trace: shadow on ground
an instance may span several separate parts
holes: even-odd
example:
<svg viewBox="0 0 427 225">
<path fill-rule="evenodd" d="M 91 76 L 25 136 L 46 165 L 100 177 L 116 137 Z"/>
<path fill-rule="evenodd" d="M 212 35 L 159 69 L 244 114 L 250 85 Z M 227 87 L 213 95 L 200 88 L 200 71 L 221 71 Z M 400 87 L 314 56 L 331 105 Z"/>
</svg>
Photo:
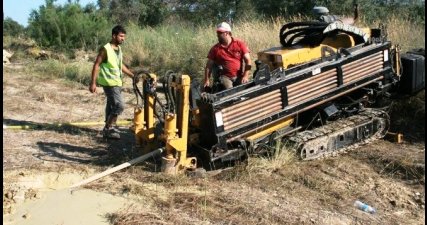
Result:
<svg viewBox="0 0 427 225">
<path fill-rule="evenodd" d="M 100 166 L 109 166 L 121 164 L 142 155 L 142 150 L 135 148 L 135 137 L 132 131 L 126 127 L 119 127 L 121 139 L 119 140 L 112 140 L 103 138 L 101 130 L 91 128 L 75 126 L 67 124 L 52 124 L 40 123 L 29 121 L 24 121 L 9 119 L 4 119 L 3 124 L 10 127 L 11 129 L 32 130 L 54 131 L 63 134 L 86 136 L 92 137 L 95 144 L 91 143 L 90 144 L 80 143 L 59 142 L 39 141 L 36 143 L 41 152 L 33 154 L 33 156 L 43 161 L 58 162 L 63 162 L 81 164 L 88 164 Z M 148 161 L 156 162 L 160 159 L 153 159 Z"/>
<path fill-rule="evenodd" d="M 3 119 L 3 127 L 7 129 L 7 127 L 15 127 L 10 129 L 32 130 L 37 130 L 54 131 L 60 133 L 65 133 L 73 135 L 87 135 L 93 133 L 91 134 L 95 134 L 99 131 L 94 129 L 84 127 L 74 126 L 66 123 L 62 124 L 57 123 L 55 124 L 44 123 L 40 123 L 29 121 L 25 121 L 10 119 Z"/>
<path fill-rule="evenodd" d="M 131 160 L 140 156 L 143 154 L 141 150 L 135 147 L 134 134 L 128 129 L 123 128 L 118 130 L 120 130 L 121 140 L 114 140 L 104 139 L 101 133 L 96 131 L 95 135 L 92 135 L 98 145 L 89 147 L 85 146 L 74 145 L 67 143 L 50 142 L 42 141 L 36 142 L 41 152 L 32 156 L 44 161 L 59 162 L 67 162 L 81 164 L 88 164 L 100 166 L 115 166 Z M 148 159 L 149 162 L 157 163 L 160 159 Z"/>
</svg>

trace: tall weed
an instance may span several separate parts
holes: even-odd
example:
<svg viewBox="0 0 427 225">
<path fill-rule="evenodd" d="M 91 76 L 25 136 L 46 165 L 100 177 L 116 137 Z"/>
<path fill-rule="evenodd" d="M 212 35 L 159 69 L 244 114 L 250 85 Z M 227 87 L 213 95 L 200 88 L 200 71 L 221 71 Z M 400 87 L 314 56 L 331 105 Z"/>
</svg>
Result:
<svg viewBox="0 0 427 225">
<path fill-rule="evenodd" d="M 158 74 L 162 74 L 168 70 L 173 70 L 177 72 L 187 73 L 193 77 L 202 77 L 207 55 L 209 50 L 217 41 L 215 30 L 215 24 L 197 26 L 193 26 L 186 24 L 166 24 L 156 27 L 147 27 L 142 29 L 135 25 L 128 27 L 128 36 L 127 43 L 123 46 L 127 60 L 132 66 L 136 66 L 149 67 L 150 70 Z M 254 61 L 257 57 L 257 52 L 270 48 L 280 46 L 279 35 L 280 28 L 287 22 L 308 20 L 304 17 L 295 17 L 288 19 L 278 18 L 267 20 L 255 20 L 241 21 L 233 25 L 232 30 L 232 36 L 244 40 L 251 51 L 251 56 Z M 386 19 L 368 24 L 361 21 L 355 26 L 368 26 L 376 29 L 381 23 L 386 25 L 389 40 L 394 44 L 399 44 L 404 51 L 425 46 L 425 30 L 424 26 L 404 20 L 397 16 L 393 15 Z"/>
<path fill-rule="evenodd" d="M 131 23 L 127 28 L 127 38 L 123 46 L 125 61 L 131 68 L 138 67 L 146 68 L 160 76 L 169 70 L 190 75 L 193 79 L 203 77 L 204 69 L 209 49 L 217 42 L 215 24 L 197 26 L 182 22 L 175 22 L 152 27 L 141 28 L 137 25 Z M 251 58 L 255 61 L 258 52 L 270 48 L 280 46 L 279 35 L 280 28 L 287 22 L 308 20 L 304 17 L 294 17 L 292 18 L 275 18 L 259 20 L 251 20 L 243 21 L 233 24 L 232 36 L 245 41 L 251 51 Z M 362 20 L 357 22 L 356 26 L 377 28 L 381 24 L 385 24 L 387 28 L 388 38 L 394 44 L 399 44 L 404 52 L 414 48 L 425 47 L 425 29 L 423 25 L 412 23 L 394 14 L 383 20 L 369 23 Z M 40 71 L 46 77 L 62 77 L 80 82 L 87 83 L 90 76 L 91 65 L 63 64 L 54 60 L 35 64 L 36 71 Z M 3 45 L 9 46 L 13 45 L 13 40 L 6 39 Z"/>
<path fill-rule="evenodd" d="M 35 63 L 33 63 L 33 66 L 26 67 L 26 72 L 30 74 L 34 74 L 36 77 L 47 80 L 51 79 L 55 79 L 62 78 L 67 80 L 81 83 L 88 86 L 91 78 L 92 62 L 78 62 L 64 63 L 58 60 L 52 59 L 43 61 L 38 61 Z"/>
</svg>

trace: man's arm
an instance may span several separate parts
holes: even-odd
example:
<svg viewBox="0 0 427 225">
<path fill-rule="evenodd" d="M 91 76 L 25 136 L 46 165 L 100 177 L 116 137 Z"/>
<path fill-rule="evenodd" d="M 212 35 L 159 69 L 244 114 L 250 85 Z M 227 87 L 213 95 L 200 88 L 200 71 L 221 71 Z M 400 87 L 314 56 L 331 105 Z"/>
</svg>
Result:
<svg viewBox="0 0 427 225">
<path fill-rule="evenodd" d="M 95 93 L 96 91 L 96 80 L 99 73 L 99 69 L 102 62 L 106 60 L 107 57 L 106 52 L 104 48 L 101 48 L 95 61 L 93 67 L 91 77 L 91 81 L 89 86 L 89 90 L 91 93 Z"/>
<path fill-rule="evenodd" d="M 251 69 L 252 62 L 251 61 L 250 55 L 249 53 L 245 53 L 243 57 L 245 64 L 244 70 L 242 78 L 242 83 L 247 83 L 249 80 L 249 73 Z"/>
<path fill-rule="evenodd" d="M 210 59 L 208 59 L 208 60 L 205 67 L 204 85 L 204 87 L 206 87 L 210 85 L 210 84 L 209 80 L 212 72 L 212 68 L 214 63 L 214 61 Z"/>
</svg>

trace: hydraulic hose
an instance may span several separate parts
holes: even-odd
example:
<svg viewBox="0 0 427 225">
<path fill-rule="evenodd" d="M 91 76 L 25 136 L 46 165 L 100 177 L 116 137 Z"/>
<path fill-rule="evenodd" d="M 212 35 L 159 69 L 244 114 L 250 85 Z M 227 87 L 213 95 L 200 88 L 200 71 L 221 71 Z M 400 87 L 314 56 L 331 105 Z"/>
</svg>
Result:
<svg viewBox="0 0 427 225">
<path fill-rule="evenodd" d="M 134 76 L 132 80 L 133 80 L 132 85 L 133 83 L 133 89 L 136 97 L 137 103 L 138 107 L 139 105 L 139 98 L 141 98 L 143 103 L 143 95 L 137 85 L 137 79 L 140 79 L 141 77 L 141 73 L 140 73 L 135 76 Z"/>
<path fill-rule="evenodd" d="M 61 123 L 56 123 L 50 124 L 44 123 L 38 124 L 18 125 L 11 125 L 3 124 L 3 129 L 23 130 L 29 129 L 33 129 L 47 127 L 55 127 L 74 126 L 85 127 L 103 125 L 106 123 L 103 121 L 101 122 L 81 122 Z M 128 125 L 132 124 L 132 120 L 122 120 L 115 123 L 118 125 Z"/>
<path fill-rule="evenodd" d="M 165 93 L 167 99 L 169 104 L 167 109 L 169 113 L 170 112 L 175 113 L 175 107 L 176 109 L 175 102 L 175 97 L 173 88 L 171 86 L 172 82 L 175 80 L 176 76 L 176 75 L 172 70 L 171 72 L 170 70 L 166 72 L 165 77 L 166 88 Z"/>
<path fill-rule="evenodd" d="M 307 39 L 308 36 L 321 35 L 323 30 L 329 25 L 325 22 L 315 21 L 311 21 L 309 22 L 294 22 L 288 23 L 282 26 L 280 30 L 279 35 L 280 42 L 283 47 L 289 47 L 297 44 L 303 42 L 315 42 L 315 41 L 320 43 L 323 39 L 319 40 Z M 296 42 L 293 41 L 298 38 L 301 38 Z M 288 37 L 293 34 L 296 37 Z M 289 39 L 293 39 L 290 43 Z"/>
<path fill-rule="evenodd" d="M 289 47 L 300 44 L 305 45 L 316 46 L 320 44 L 331 32 L 337 32 L 337 31 L 345 33 L 355 38 L 356 43 L 364 43 L 368 40 L 363 33 L 363 32 L 358 29 L 353 28 L 349 25 L 343 24 L 331 26 L 329 27 L 330 24 L 337 23 L 337 21 L 328 22 L 320 21 L 310 21 L 308 22 L 292 22 L 284 25 L 281 29 L 279 34 L 280 42 L 283 47 Z"/>
</svg>

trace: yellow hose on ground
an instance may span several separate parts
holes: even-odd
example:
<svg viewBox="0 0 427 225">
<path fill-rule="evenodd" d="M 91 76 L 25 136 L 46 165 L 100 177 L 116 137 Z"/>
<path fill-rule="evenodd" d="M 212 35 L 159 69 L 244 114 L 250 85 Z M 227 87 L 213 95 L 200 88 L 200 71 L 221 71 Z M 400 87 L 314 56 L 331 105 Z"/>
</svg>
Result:
<svg viewBox="0 0 427 225">
<path fill-rule="evenodd" d="M 3 129 L 23 130 L 28 129 L 32 129 L 40 127 L 53 127 L 72 126 L 86 127 L 91 126 L 103 125 L 106 123 L 102 121 L 103 122 L 78 122 L 64 123 L 44 124 L 40 124 L 20 125 L 7 125 L 3 124 Z M 132 120 L 122 120 L 115 123 L 118 125 L 128 125 L 132 124 Z"/>
</svg>

